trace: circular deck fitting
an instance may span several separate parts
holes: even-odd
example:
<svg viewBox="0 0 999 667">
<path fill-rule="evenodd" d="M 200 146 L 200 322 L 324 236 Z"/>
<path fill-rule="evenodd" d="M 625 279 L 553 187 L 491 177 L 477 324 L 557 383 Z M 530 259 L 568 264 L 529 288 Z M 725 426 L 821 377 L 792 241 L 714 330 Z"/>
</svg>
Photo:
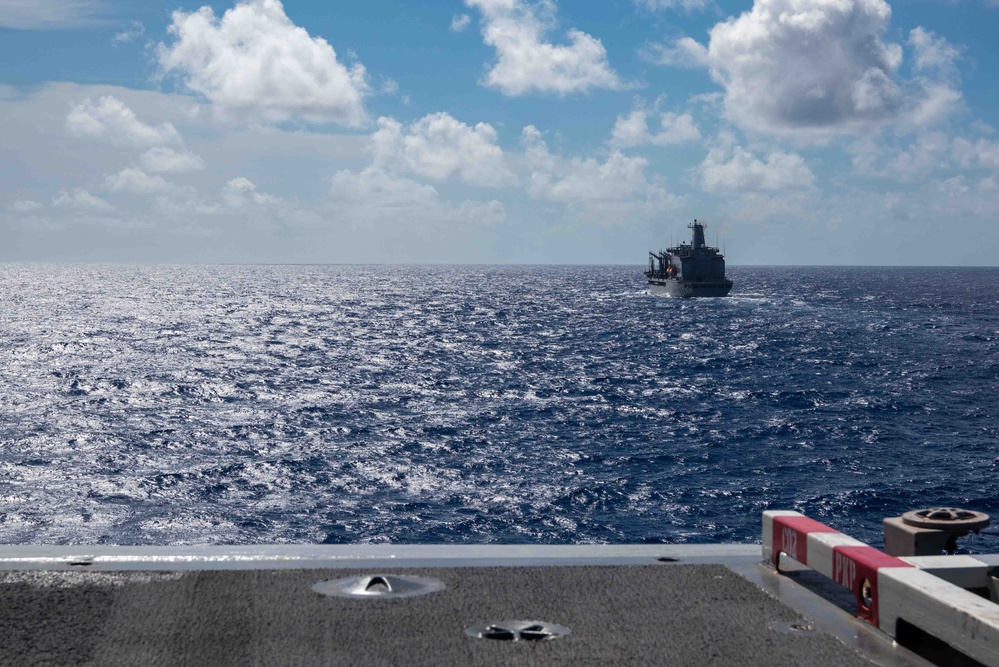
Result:
<svg viewBox="0 0 999 667">
<path fill-rule="evenodd" d="M 439 580 L 427 577 L 399 575 L 375 574 L 320 581 L 312 586 L 312 590 L 323 595 L 335 597 L 369 599 L 381 599 L 413 597 L 443 590 L 447 586 Z"/>
<path fill-rule="evenodd" d="M 493 623 L 471 626 L 465 629 L 465 634 L 473 638 L 506 641 L 547 641 L 570 635 L 570 630 L 566 627 L 541 621 L 501 621 Z"/>
<path fill-rule="evenodd" d="M 907 512 L 902 515 L 903 522 L 908 525 L 921 528 L 952 530 L 977 531 L 989 525 L 990 521 L 989 515 L 980 512 L 955 508 L 932 508 Z"/>
</svg>

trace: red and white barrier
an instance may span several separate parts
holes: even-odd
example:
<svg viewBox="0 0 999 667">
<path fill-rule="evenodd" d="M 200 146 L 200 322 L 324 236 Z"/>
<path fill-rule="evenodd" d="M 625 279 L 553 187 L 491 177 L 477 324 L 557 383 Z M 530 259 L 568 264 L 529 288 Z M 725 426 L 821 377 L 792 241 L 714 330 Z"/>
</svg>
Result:
<svg viewBox="0 0 999 667">
<path fill-rule="evenodd" d="M 898 558 L 893 557 L 797 512 L 785 511 L 768 511 L 763 513 L 763 558 L 777 569 L 782 554 L 811 568 L 852 591 L 857 598 L 858 616 L 895 638 L 899 620 L 903 620 L 940 639 L 965 654 L 988 665 L 999 667 L 999 605 L 964 589 L 952 582 L 985 581 L 995 566 L 989 562 L 994 556 L 980 561 L 967 556 L 947 557 Z M 954 558 L 953 566 L 947 566 L 944 558 Z"/>
<path fill-rule="evenodd" d="M 767 511 L 763 516 L 764 558 L 778 568 L 781 553 L 809 567 L 849 589 L 856 595 L 859 616 L 877 627 L 879 622 L 878 572 L 883 568 L 912 568 L 913 566 L 878 550 L 797 512 Z"/>
</svg>

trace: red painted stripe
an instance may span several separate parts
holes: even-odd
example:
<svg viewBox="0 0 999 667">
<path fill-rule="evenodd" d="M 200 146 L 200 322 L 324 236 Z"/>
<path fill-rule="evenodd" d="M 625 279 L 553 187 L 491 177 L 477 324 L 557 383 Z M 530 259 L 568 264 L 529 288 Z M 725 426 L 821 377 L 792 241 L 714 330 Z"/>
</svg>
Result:
<svg viewBox="0 0 999 667">
<path fill-rule="evenodd" d="M 779 556 L 782 552 L 800 563 L 807 565 L 807 534 L 812 533 L 837 533 L 840 532 L 815 520 L 804 516 L 774 516 L 772 527 L 772 556 L 774 568 L 778 566 Z"/>
<path fill-rule="evenodd" d="M 838 546 L 833 548 L 833 579 L 841 585 L 852 590 L 856 596 L 859 616 L 877 627 L 879 623 L 878 606 L 878 569 L 885 567 L 914 567 L 897 558 L 888 555 L 872 547 L 866 546 Z M 869 594 L 870 604 L 864 604 L 864 584 L 866 580 L 870 588 Z"/>
</svg>

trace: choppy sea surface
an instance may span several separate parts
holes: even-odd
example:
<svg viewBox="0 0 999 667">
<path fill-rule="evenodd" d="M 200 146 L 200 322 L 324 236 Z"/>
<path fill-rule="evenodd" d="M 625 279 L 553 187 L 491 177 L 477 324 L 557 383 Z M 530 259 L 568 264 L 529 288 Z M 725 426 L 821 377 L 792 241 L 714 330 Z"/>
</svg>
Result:
<svg viewBox="0 0 999 667">
<path fill-rule="evenodd" d="M 737 287 L 728 299 L 683 300 L 648 295 L 640 267 L 498 266 L 137 266 L 0 264 L 0 542 L 133 544 L 346 543 L 603 543 L 759 541 L 761 510 L 794 508 L 871 543 L 880 544 L 880 518 L 923 506 L 954 505 L 999 514 L 999 269 L 729 267 Z M 997 550 L 999 534 L 986 532 L 968 544 Z"/>
</svg>

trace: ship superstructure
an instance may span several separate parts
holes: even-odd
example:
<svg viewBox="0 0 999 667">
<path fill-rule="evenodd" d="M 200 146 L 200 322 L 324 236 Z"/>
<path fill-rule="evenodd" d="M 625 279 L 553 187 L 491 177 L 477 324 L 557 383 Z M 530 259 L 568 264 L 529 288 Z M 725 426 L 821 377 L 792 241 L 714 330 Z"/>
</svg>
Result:
<svg viewBox="0 0 999 667">
<path fill-rule="evenodd" d="M 657 252 L 649 252 L 649 267 L 646 273 L 651 293 L 665 293 L 675 297 L 720 297 L 727 296 L 733 287 L 733 281 L 726 278 L 724 256 L 717 247 L 711 247 L 706 244 L 704 235 L 705 223 L 696 220 L 687 227 L 692 230 L 690 244 L 685 243 Z"/>
</svg>

